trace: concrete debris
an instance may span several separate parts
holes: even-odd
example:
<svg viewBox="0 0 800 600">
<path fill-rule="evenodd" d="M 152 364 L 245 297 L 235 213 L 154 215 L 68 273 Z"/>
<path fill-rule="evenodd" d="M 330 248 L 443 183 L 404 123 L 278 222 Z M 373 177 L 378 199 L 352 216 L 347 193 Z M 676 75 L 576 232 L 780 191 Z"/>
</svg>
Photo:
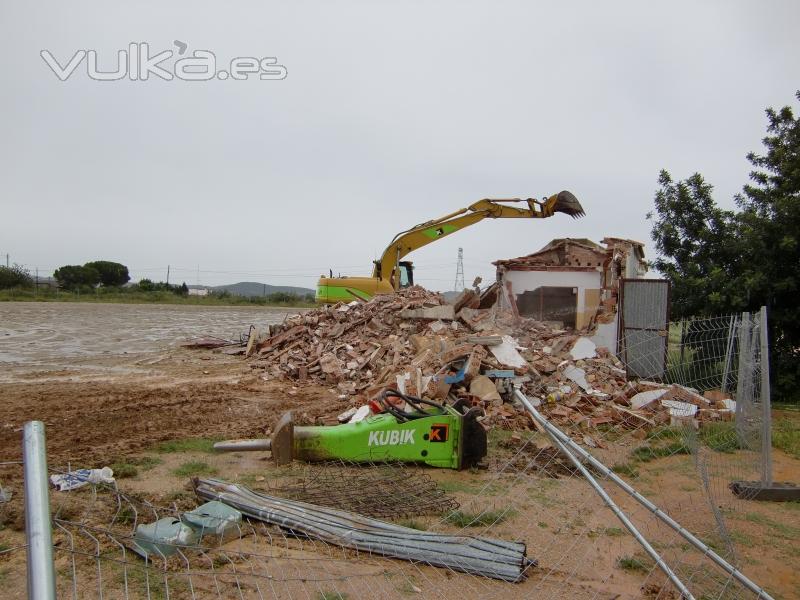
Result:
<svg viewBox="0 0 800 600">
<path fill-rule="evenodd" d="M 593 358 L 596 356 L 596 344 L 588 338 L 584 337 L 579 337 L 571 349 L 570 354 L 573 360 L 579 360 Z"/>
<path fill-rule="evenodd" d="M 479 375 L 471 380 L 469 391 L 471 394 L 478 397 L 482 401 L 488 403 L 494 403 L 498 402 L 502 403 L 502 399 L 498 391 L 495 383 L 486 375 Z"/>
<path fill-rule="evenodd" d="M 630 406 L 636 410 L 643 408 L 663 396 L 668 391 L 665 389 L 652 389 L 637 394 L 630 399 Z"/>
<path fill-rule="evenodd" d="M 460 296 L 463 306 L 448 305 L 441 296 L 416 286 L 391 295 L 379 295 L 368 301 L 325 306 L 288 317 L 283 324 L 270 326 L 269 336 L 259 339 L 249 360 L 253 368 L 264 370 L 264 379 L 286 379 L 324 385 L 350 406 L 362 411 L 387 386 L 408 394 L 435 400 L 461 399 L 486 411 L 481 423 L 486 427 L 500 426 L 509 429 L 528 429 L 534 426 L 521 407 L 514 404 L 513 389 L 518 386 L 531 397 L 543 398 L 541 411 L 556 424 L 591 429 L 609 426 L 634 429 L 667 425 L 676 418 L 699 423 L 732 419 L 736 403 L 724 392 L 711 390 L 704 393 L 686 387 L 643 380 L 628 380 L 624 366 L 608 349 L 591 341 L 592 330 L 574 331 L 516 315 L 497 306 L 477 309 L 476 294 L 469 290 Z M 346 411 L 337 420 L 363 418 L 369 414 Z"/>
<path fill-rule="evenodd" d="M 509 367 L 524 369 L 527 368 L 528 364 L 518 351 L 516 341 L 514 338 L 508 335 L 503 335 L 501 344 L 494 344 L 489 347 L 491 352 L 501 365 Z"/>
<path fill-rule="evenodd" d="M 451 321 L 455 319 L 455 311 L 453 305 L 441 305 L 433 307 L 414 309 L 407 309 L 400 311 L 400 317 L 404 319 L 444 320 Z"/>
</svg>

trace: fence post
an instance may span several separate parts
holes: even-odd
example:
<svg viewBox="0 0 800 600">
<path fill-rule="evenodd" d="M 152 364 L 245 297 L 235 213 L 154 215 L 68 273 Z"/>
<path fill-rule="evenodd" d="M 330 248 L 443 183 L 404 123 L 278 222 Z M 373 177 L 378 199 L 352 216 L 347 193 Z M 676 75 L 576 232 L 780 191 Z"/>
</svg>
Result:
<svg viewBox="0 0 800 600">
<path fill-rule="evenodd" d="M 773 483 L 772 472 L 771 419 L 771 398 L 769 368 L 770 370 L 768 340 L 767 313 L 766 305 L 760 308 L 760 343 L 761 395 L 763 425 L 762 438 L 762 468 L 761 479 L 763 487 L 771 487 Z"/>
<path fill-rule="evenodd" d="M 24 424 L 23 435 L 23 452 L 25 511 L 27 546 L 27 588 L 29 600 L 55 600 L 55 578 L 53 558 L 53 548 L 49 501 L 45 433 L 44 424 L 40 421 L 29 421 Z"/>
<path fill-rule="evenodd" d="M 747 371 L 750 334 L 750 314 L 744 311 L 739 322 L 738 357 L 736 394 L 736 429 L 739 440 L 743 447 L 747 448 L 752 450 L 748 432 L 747 421 L 750 419 L 746 388 L 748 377 Z"/>
</svg>

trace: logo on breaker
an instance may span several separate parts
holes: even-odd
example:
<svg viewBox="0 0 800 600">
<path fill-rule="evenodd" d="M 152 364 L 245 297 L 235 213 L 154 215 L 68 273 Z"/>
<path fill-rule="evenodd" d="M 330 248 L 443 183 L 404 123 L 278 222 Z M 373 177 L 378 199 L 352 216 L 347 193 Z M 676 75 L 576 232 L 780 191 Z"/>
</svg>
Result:
<svg viewBox="0 0 800 600">
<path fill-rule="evenodd" d="M 414 430 L 393 430 L 389 431 L 374 431 L 369 433 L 368 446 L 378 446 L 395 445 L 414 444 Z"/>
<path fill-rule="evenodd" d="M 449 428 L 448 424 L 433 424 L 430 431 L 429 438 L 429 442 L 446 442 L 448 438 L 448 434 Z"/>
</svg>

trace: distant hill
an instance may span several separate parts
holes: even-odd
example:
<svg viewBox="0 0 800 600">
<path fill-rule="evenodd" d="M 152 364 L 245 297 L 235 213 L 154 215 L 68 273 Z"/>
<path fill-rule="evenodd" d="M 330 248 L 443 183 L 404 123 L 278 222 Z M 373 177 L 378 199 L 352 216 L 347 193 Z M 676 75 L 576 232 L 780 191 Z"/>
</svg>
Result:
<svg viewBox="0 0 800 600">
<path fill-rule="evenodd" d="M 228 291 L 232 294 L 247 297 L 268 295 L 279 292 L 295 294 L 301 296 L 308 294 L 314 294 L 315 290 L 307 288 L 290 286 L 276 286 L 255 282 L 239 282 L 239 283 L 217 286 L 188 285 L 189 288 L 200 289 L 208 289 L 214 292 Z"/>
</svg>

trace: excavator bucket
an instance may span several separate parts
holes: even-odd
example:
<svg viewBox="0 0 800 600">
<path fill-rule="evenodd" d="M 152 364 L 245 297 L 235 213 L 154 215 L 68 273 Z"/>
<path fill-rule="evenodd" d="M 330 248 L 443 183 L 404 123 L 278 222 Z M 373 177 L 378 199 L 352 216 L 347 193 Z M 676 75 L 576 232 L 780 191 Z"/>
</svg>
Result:
<svg viewBox="0 0 800 600">
<path fill-rule="evenodd" d="M 574 218 L 579 218 L 584 216 L 585 212 L 577 198 L 570 192 L 565 190 L 549 198 L 546 203 L 546 209 L 552 214 L 558 212 L 564 213 Z"/>
</svg>

